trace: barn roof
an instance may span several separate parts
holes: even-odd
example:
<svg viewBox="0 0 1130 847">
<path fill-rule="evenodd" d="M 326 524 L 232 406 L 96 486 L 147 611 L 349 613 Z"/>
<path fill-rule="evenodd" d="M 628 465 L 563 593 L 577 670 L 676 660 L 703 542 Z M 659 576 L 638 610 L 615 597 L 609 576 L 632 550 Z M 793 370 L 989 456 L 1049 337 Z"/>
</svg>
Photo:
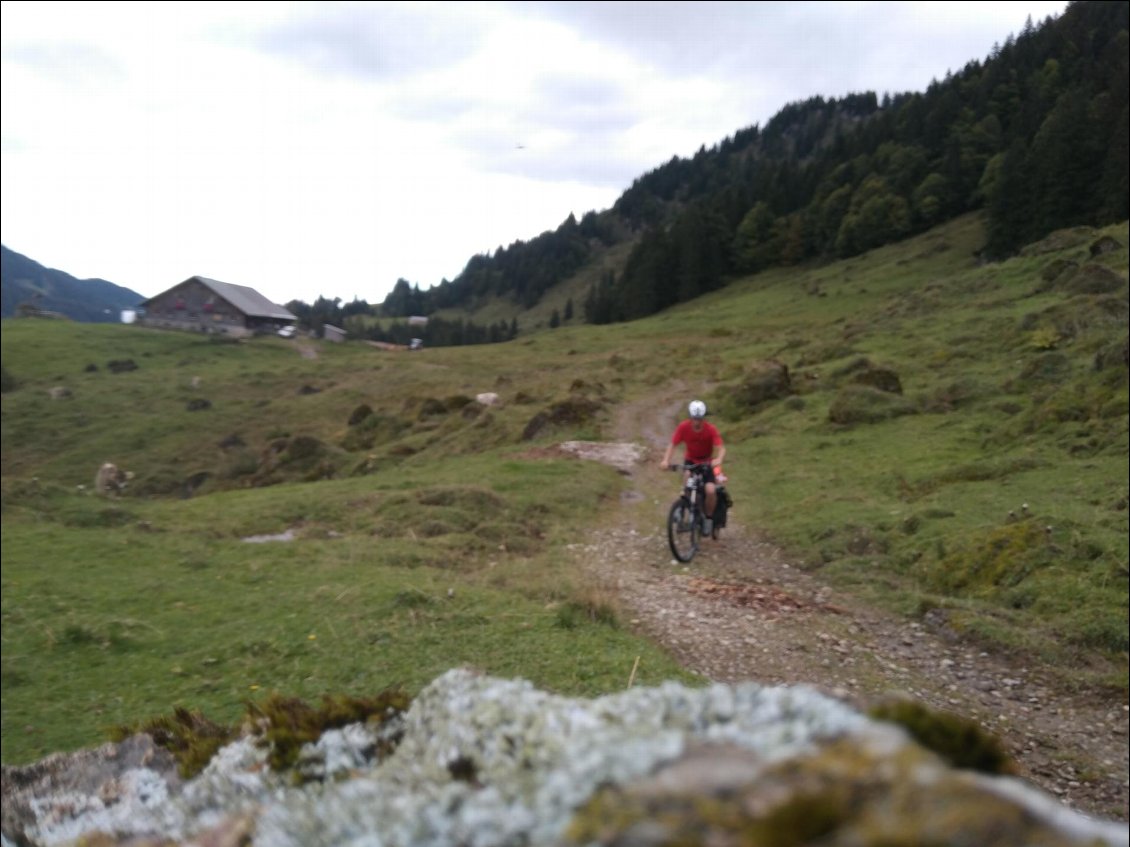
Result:
<svg viewBox="0 0 1130 847">
<path fill-rule="evenodd" d="M 246 315 L 256 317 L 266 317 L 284 320 L 297 320 L 296 316 L 283 307 L 273 303 L 253 288 L 220 281 L 200 276 L 193 276 L 174 287 L 197 281 L 230 303 Z M 146 305 L 156 298 L 152 298 L 141 305 Z"/>
</svg>

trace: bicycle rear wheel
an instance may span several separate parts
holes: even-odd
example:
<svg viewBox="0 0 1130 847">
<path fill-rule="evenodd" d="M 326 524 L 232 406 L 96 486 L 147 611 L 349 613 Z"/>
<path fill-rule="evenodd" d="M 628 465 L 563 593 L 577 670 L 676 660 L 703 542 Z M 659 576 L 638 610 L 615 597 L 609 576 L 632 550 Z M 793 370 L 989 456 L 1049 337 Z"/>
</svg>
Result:
<svg viewBox="0 0 1130 847">
<path fill-rule="evenodd" d="M 677 560 L 684 563 L 692 560 L 698 549 L 701 525 L 697 519 L 692 506 L 684 499 L 680 498 L 673 503 L 670 510 L 668 521 L 668 538 L 671 551 Z"/>
</svg>

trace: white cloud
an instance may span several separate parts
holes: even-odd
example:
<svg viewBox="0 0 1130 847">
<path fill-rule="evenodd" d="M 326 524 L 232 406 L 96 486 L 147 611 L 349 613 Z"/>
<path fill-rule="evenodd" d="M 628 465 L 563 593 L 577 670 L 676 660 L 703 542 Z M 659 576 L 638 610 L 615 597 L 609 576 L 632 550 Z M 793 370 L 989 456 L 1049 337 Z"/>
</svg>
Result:
<svg viewBox="0 0 1130 847">
<path fill-rule="evenodd" d="M 636 177 L 677 155 L 686 156 L 754 123 L 764 123 L 786 103 L 816 95 L 919 90 L 1019 32 L 1026 17 L 1061 13 L 1067 3 L 197 3 L 6 2 L 2 7 L 2 239 L 8 248 L 79 277 L 103 277 L 149 296 L 195 273 L 256 287 L 278 302 L 326 296 L 380 301 L 400 276 L 426 287 L 457 275 L 472 255 L 539 235 L 570 215 L 607 208 Z"/>
</svg>

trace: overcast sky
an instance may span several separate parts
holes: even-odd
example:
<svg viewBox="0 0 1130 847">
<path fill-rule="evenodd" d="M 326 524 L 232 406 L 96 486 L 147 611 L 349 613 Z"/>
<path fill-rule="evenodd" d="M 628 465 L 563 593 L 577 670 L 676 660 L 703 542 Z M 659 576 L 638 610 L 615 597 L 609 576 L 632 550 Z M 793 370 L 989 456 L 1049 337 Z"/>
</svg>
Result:
<svg viewBox="0 0 1130 847">
<path fill-rule="evenodd" d="M 0 4 L 2 149 L 0 239 L 7 248 L 80 278 L 101 277 L 150 297 L 195 274 L 253 287 L 278 303 L 327 296 L 381 302 L 400 276 L 425 288 L 458 275 L 472 256 L 535 237 L 573 215 L 609 208 L 634 179 L 676 156 L 685 157 L 755 123 L 763 125 L 786 104 L 818 95 L 920 91 L 1021 31 L 1029 15 L 1036 24 L 1063 13 L 1067 2 L 538 2 L 534 3 L 4 2 Z"/>
</svg>

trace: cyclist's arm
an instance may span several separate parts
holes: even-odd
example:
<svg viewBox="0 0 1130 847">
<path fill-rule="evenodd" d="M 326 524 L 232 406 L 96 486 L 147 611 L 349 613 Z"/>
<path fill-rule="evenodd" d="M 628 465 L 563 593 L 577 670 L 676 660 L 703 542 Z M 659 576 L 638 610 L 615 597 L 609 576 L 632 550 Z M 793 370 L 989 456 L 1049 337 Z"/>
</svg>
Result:
<svg viewBox="0 0 1130 847">
<path fill-rule="evenodd" d="M 719 444 L 716 448 L 715 454 L 711 462 L 712 466 L 717 467 L 722 465 L 726 452 L 725 444 Z"/>
<path fill-rule="evenodd" d="M 665 452 L 664 457 L 661 463 L 661 467 L 665 469 L 669 467 L 672 454 L 674 448 L 674 444 L 668 444 L 667 448 Z"/>
</svg>

